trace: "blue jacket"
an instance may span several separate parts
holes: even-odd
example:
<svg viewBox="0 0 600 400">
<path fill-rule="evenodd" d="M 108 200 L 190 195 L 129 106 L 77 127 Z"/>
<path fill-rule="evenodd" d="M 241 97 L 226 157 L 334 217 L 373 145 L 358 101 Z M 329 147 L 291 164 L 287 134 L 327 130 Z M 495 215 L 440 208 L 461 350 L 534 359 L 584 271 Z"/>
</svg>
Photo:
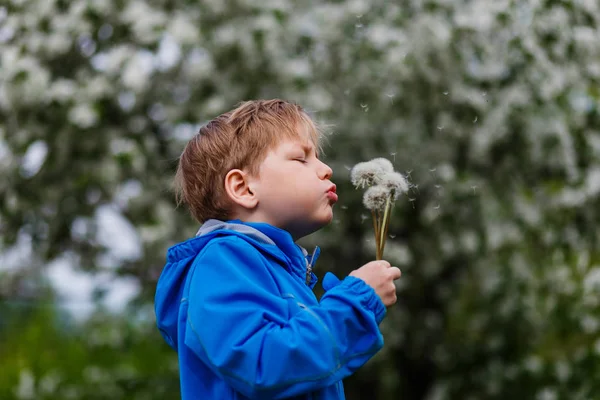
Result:
<svg viewBox="0 0 600 400">
<path fill-rule="evenodd" d="M 288 232 L 264 223 L 243 223 L 239 220 L 224 222 L 210 219 L 200 229 L 197 236 L 170 248 L 167 254 L 167 263 L 158 282 L 155 299 L 155 308 L 158 327 L 166 342 L 178 352 L 182 400 L 229 399 L 344 399 L 342 379 L 348 377 L 374 355 L 383 346 L 383 339 L 378 326 L 387 310 L 373 289 L 361 280 L 350 276 L 341 281 L 331 274 L 327 274 L 323 282 L 325 293 L 319 302 L 312 290 L 317 280 L 308 261 L 312 256 L 295 243 Z"/>
</svg>

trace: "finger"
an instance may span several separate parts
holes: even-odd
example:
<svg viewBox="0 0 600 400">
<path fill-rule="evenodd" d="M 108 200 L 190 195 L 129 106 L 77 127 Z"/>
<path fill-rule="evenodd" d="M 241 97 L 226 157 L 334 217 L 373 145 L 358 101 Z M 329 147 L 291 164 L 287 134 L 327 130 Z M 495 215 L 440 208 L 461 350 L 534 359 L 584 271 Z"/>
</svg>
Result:
<svg viewBox="0 0 600 400">
<path fill-rule="evenodd" d="M 381 261 L 380 259 L 379 264 L 385 267 L 386 268 L 392 267 L 391 266 L 391 265 L 388 261 L 382 260 Z"/>
<path fill-rule="evenodd" d="M 399 268 L 397 267 L 390 267 L 389 271 L 394 280 L 399 279 L 401 276 L 401 272 Z"/>
<path fill-rule="evenodd" d="M 397 302 L 397 297 L 394 293 L 394 295 L 387 297 L 386 296 L 386 300 L 384 304 L 386 304 L 387 307 L 391 306 Z"/>
</svg>

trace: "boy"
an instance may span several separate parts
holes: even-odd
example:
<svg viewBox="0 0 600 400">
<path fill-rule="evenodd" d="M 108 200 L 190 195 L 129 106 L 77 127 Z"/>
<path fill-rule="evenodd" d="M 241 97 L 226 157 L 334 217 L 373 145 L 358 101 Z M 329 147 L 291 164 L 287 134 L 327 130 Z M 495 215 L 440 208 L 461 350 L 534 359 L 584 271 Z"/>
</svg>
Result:
<svg viewBox="0 0 600 400">
<path fill-rule="evenodd" d="M 326 274 L 323 283 L 325 293 L 319 302 L 312 290 L 318 278 L 311 272 L 319 250 L 310 255 L 294 242 L 332 221 L 332 208 L 337 199 L 335 186 L 330 180 L 333 171 L 318 158 L 318 133 L 313 122 L 299 106 L 279 100 L 245 102 L 235 109 L 212 120 L 188 143 L 181 156 L 176 178 L 180 199 L 186 202 L 192 214 L 202 225 L 196 236 L 169 249 L 166 264 L 157 286 L 155 307 L 158 327 L 165 340 L 178 352 L 182 399 L 344 399 L 342 380 L 352 374 L 382 347 L 383 339 L 378 327 L 388 307 L 396 302 L 394 280 L 400 278 L 400 271 L 385 261 L 370 262 L 340 281 L 333 274 Z"/>
</svg>

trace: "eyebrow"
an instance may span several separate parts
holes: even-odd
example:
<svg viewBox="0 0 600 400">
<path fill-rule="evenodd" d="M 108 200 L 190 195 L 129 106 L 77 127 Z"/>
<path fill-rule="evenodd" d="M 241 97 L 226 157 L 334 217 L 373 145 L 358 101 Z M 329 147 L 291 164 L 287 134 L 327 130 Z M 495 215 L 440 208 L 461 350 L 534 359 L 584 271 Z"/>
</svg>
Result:
<svg viewBox="0 0 600 400">
<path fill-rule="evenodd" d="M 319 158 L 319 155 L 317 151 L 314 146 L 307 144 L 300 144 L 301 148 L 303 149 L 305 153 L 309 153 L 314 150 L 314 151 L 316 158 Z"/>
</svg>

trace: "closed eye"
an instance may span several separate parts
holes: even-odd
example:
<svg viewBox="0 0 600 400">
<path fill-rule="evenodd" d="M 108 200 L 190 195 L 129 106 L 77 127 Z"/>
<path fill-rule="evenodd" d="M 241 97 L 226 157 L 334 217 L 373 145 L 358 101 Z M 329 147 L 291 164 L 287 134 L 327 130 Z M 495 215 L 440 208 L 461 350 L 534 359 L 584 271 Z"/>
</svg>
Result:
<svg viewBox="0 0 600 400">
<path fill-rule="evenodd" d="M 308 162 L 304 159 L 295 159 L 293 160 L 298 161 L 304 164 L 305 164 Z"/>
</svg>

